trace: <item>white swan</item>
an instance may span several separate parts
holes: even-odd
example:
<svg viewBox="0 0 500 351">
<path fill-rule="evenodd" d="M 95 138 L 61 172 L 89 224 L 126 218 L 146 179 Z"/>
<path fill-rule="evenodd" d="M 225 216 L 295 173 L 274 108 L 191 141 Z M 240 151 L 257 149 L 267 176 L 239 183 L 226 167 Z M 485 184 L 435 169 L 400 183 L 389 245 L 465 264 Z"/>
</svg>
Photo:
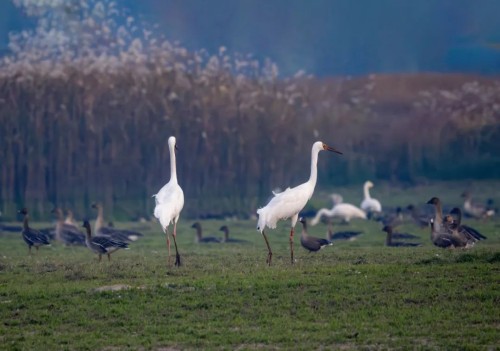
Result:
<svg viewBox="0 0 500 351">
<path fill-rule="evenodd" d="M 374 186 L 374 184 L 370 181 L 366 181 L 364 184 L 363 188 L 364 196 L 364 200 L 362 201 L 360 206 L 362 210 L 364 210 L 370 216 L 374 213 L 380 213 L 382 212 L 382 208 L 381 204 L 377 199 L 373 198 L 371 198 L 369 191 L 370 188 Z"/>
<path fill-rule="evenodd" d="M 323 208 L 318 211 L 316 215 L 311 221 L 311 225 L 315 225 L 318 224 L 322 216 L 333 218 L 341 218 L 344 222 L 348 222 L 354 218 L 366 219 L 367 217 L 365 212 L 359 208 L 354 205 L 347 203 L 343 203 L 343 199 L 341 195 L 337 194 L 332 194 L 331 197 L 333 202 L 333 206 L 331 209 Z"/>
</svg>

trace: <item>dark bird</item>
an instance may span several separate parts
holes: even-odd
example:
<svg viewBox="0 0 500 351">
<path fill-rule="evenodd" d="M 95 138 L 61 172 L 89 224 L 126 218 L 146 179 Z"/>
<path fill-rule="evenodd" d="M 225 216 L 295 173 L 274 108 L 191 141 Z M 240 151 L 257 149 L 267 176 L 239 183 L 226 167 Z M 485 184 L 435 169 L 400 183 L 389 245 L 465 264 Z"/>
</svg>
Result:
<svg viewBox="0 0 500 351">
<path fill-rule="evenodd" d="M 139 232 L 125 229 L 121 229 L 115 228 L 111 225 L 107 227 L 104 226 L 103 206 L 99 203 L 93 203 L 91 208 L 97 209 L 98 213 L 94 226 L 94 231 L 95 235 L 107 237 L 114 240 L 120 241 L 131 242 L 137 240 L 144 235 Z"/>
<path fill-rule="evenodd" d="M 331 221 L 329 221 L 328 226 L 327 234 L 326 236 L 327 240 L 331 241 L 338 240 L 350 240 L 348 241 L 356 240 L 359 235 L 363 233 L 362 231 L 342 231 L 334 232 L 333 229 L 333 225 Z"/>
<path fill-rule="evenodd" d="M 218 229 L 224 233 L 224 236 L 222 240 L 220 241 L 223 243 L 248 243 L 248 241 L 240 239 L 230 238 L 229 235 L 229 229 L 227 225 L 223 225 Z"/>
<path fill-rule="evenodd" d="M 64 243 L 66 245 L 72 245 L 85 246 L 85 234 L 75 226 L 64 222 L 63 211 L 59 208 L 55 208 L 51 211 L 57 216 L 57 220 L 55 230 L 55 239 L 60 242 Z"/>
<path fill-rule="evenodd" d="M 410 213 L 410 215 L 414 223 L 421 228 L 425 228 L 429 226 L 429 222 L 432 217 L 428 215 L 420 213 L 420 212 L 417 207 L 412 204 L 411 204 L 406 207 L 406 208 Z"/>
<path fill-rule="evenodd" d="M 475 202 L 472 201 L 472 196 L 470 192 L 466 191 L 461 195 L 464 199 L 464 205 L 463 203 L 464 214 L 468 216 L 473 218 L 480 219 L 490 217 L 495 214 L 495 210 L 490 206 Z"/>
<path fill-rule="evenodd" d="M 386 246 L 397 247 L 414 247 L 421 246 L 421 244 L 419 243 L 398 242 L 396 242 L 392 241 L 394 233 L 393 234 L 393 229 L 391 226 L 385 225 L 382 230 L 387 233 L 386 240 Z"/>
<path fill-rule="evenodd" d="M 196 233 L 195 242 L 198 243 L 220 243 L 222 239 L 213 236 L 203 237 L 201 224 L 199 222 L 195 222 L 191 227 L 196 229 Z"/>
<path fill-rule="evenodd" d="M 444 226 L 451 234 L 455 241 L 455 247 L 460 247 L 469 248 L 473 246 L 477 241 L 482 240 L 487 238 L 476 230 L 466 225 L 461 225 L 462 214 L 460 208 L 453 208 L 449 215 L 445 216 L 444 221 Z"/>
<path fill-rule="evenodd" d="M 305 218 L 301 217 L 299 220 L 302 224 L 301 241 L 300 239 L 301 244 L 304 248 L 310 252 L 316 252 L 326 246 L 332 245 L 332 243 L 326 239 L 314 237 L 307 234 L 307 223 Z"/>
<path fill-rule="evenodd" d="M 29 221 L 28 210 L 25 207 L 17 212 L 24 216 L 23 223 L 22 236 L 29 248 L 29 252 L 31 255 L 31 249 L 33 245 L 38 252 L 38 248 L 43 245 L 50 245 L 48 238 L 42 233 L 38 230 L 29 227 L 28 219 Z"/>
<path fill-rule="evenodd" d="M 403 212 L 401 207 L 397 207 L 395 211 L 387 213 L 380 217 L 375 220 L 382 222 L 383 226 L 390 226 L 394 228 L 402 224 L 404 220 L 403 216 Z"/>
<path fill-rule="evenodd" d="M 485 239 L 487 238 L 472 228 L 461 224 L 461 211 L 457 208 L 452 209 L 449 215 L 443 218 L 440 199 L 434 197 L 427 203 L 435 205 L 435 217 L 431 223 L 431 239 L 436 246 L 452 248 L 470 248 L 479 240 Z"/>
<path fill-rule="evenodd" d="M 96 236 L 92 237 L 90 224 L 86 219 L 82 225 L 86 230 L 87 233 L 85 243 L 88 248 L 95 253 L 99 255 L 99 263 L 101 260 L 103 254 L 107 254 L 109 262 L 110 260 L 110 254 L 120 249 L 128 249 L 128 243 L 101 236 Z"/>
</svg>

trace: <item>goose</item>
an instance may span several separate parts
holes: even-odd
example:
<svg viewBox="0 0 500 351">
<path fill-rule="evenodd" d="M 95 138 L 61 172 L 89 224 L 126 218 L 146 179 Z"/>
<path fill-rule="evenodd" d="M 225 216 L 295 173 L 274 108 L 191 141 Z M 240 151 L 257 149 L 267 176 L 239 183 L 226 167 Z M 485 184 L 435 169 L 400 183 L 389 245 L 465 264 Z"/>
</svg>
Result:
<svg viewBox="0 0 500 351">
<path fill-rule="evenodd" d="M 454 248 L 456 244 L 456 240 L 452 237 L 451 233 L 445 227 L 443 221 L 442 209 L 442 205 L 440 199 L 436 197 L 432 197 L 427 203 L 433 205 L 435 209 L 435 215 L 430 222 L 431 228 L 431 240 L 435 246 L 443 248 Z"/>
<path fill-rule="evenodd" d="M 154 216 L 158 219 L 166 236 L 168 252 L 168 259 L 170 263 L 170 239 L 168 233 L 168 228 L 171 223 L 173 223 L 173 229 L 172 236 L 174 240 L 176 255 L 175 266 L 181 266 L 181 260 L 176 241 L 176 227 L 182 210 L 184 205 L 184 196 L 182 188 L 179 185 L 177 179 L 175 150 L 177 149 L 176 138 L 172 135 L 168 140 L 169 151 L 170 155 L 170 181 L 160 189 L 157 194 L 153 195 L 155 202 Z"/>
<path fill-rule="evenodd" d="M 367 213 L 369 218 L 370 218 L 374 215 L 372 214 L 377 214 L 382 212 L 382 208 L 381 204 L 377 199 L 373 198 L 371 198 L 369 191 L 369 189 L 373 187 L 374 185 L 371 181 L 367 180 L 364 184 L 363 188 L 364 198 L 360 205 L 361 209 Z"/>
<path fill-rule="evenodd" d="M 457 244 L 454 245 L 457 247 L 471 248 L 477 241 L 482 240 L 487 238 L 476 230 L 466 225 L 461 224 L 462 214 L 460 208 L 453 208 L 449 215 L 445 216 L 443 223 L 445 227 L 450 231 L 452 236 Z"/>
<path fill-rule="evenodd" d="M 301 217 L 299 220 L 302 224 L 301 241 L 300 239 L 301 244 L 304 248 L 310 252 L 316 252 L 323 248 L 323 247 L 333 245 L 329 240 L 308 235 L 307 230 L 307 223 L 305 218 Z"/>
<path fill-rule="evenodd" d="M 55 239 L 67 245 L 74 245 L 85 246 L 85 234 L 76 227 L 70 224 L 65 223 L 62 210 L 59 208 L 55 208 L 51 211 L 56 215 L 57 219 L 55 230 Z"/>
<path fill-rule="evenodd" d="M 356 240 L 359 235 L 363 233 L 362 231 L 344 231 L 334 232 L 333 229 L 333 225 L 331 221 L 329 221 L 326 239 L 330 241 L 337 240 L 347 240 L 351 241 Z"/>
<path fill-rule="evenodd" d="M 387 233 L 386 240 L 386 246 L 397 247 L 414 247 L 421 246 L 421 244 L 419 243 L 396 242 L 392 242 L 393 236 L 393 228 L 389 225 L 385 225 L 382 230 Z"/>
<path fill-rule="evenodd" d="M 290 253 L 291 263 L 294 264 L 293 253 L 293 246 L 294 228 L 298 219 L 298 214 L 305 206 L 313 194 L 317 180 L 317 165 L 319 152 L 324 150 L 341 154 L 341 152 L 326 144 L 320 141 L 316 141 L 311 148 L 311 167 L 309 180 L 293 188 L 288 188 L 284 191 L 274 195 L 267 205 L 257 210 L 258 218 L 257 229 L 262 235 L 266 243 L 268 253 L 266 263 L 271 266 L 272 253 L 265 231 L 266 226 L 271 229 L 276 228 L 278 220 L 291 218 L 291 227 L 289 239 L 290 247 Z"/>
<path fill-rule="evenodd" d="M 101 261 L 103 253 L 108 256 L 108 261 L 112 260 L 110 254 L 120 249 L 128 249 L 128 244 L 125 242 L 118 241 L 111 238 L 100 236 L 96 236 L 92 237 L 90 224 L 86 219 L 82 225 L 86 230 L 87 235 L 85 241 L 87 247 L 99 256 L 99 262 Z"/>
<path fill-rule="evenodd" d="M 200 223 L 198 222 L 194 222 L 191 227 L 196 229 L 196 232 L 195 243 L 220 243 L 221 239 L 211 236 L 207 237 L 203 237 L 202 232 L 202 227 Z"/>
<path fill-rule="evenodd" d="M 493 209 L 488 206 L 478 203 L 473 202 L 471 192 L 466 191 L 461 194 L 464 199 L 463 209 L 465 214 L 471 217 L 478 219 L 490 217 L 494 215 L 495 213 L 494 209 Z"/>
<path fill-rule="evenodd" d="M 409 212 L 410 210 L 410 215 L 414 223 L 421 228 L 425 228 L 429 225 L 429 221 L 431 217 L 424 214 L 421 214 L 417 208 L 417 207 L 412 204 L 411 204 L 406 207 L 406 208 Z"/>
<path fill-rule="evenodd" d="M 44 234 L 37 230 L 29 227 L 29 217 L 27 208 L 23 208 L 17 212 L 24 216 L 23 221 L 22 237 L 28 246 L 29 250 L 29 254 L 31 254 L 31 249 L 33 245 L 38 252 L 39 247 L 45 245 L 50 245 L 48 238 Z"/>
<path fill-rule="evenodd" d="M 220 241 L 223 243 L 248 243 L 248 241 L 240 239 L 230 238 L 229 235 L 229 229 L 227 225 L 223 225 L 218 229 L 224 233 L 224 236 L 222 240 Z"/>
<path fill-rule="evenodd" d="M 91 208 L 97 209 L 98 213 L 94 226 L 94 233 L 99 236 L 109 237 L 115 240 L 129 242 L 136 241 L 144 235 L 139 232 L 130 230 L 114 228 L 112 222 L 109 222 L 107 228 L 104 224 L 103 208 L 102 204 L 98 203 L 93 203 Z"/>
<path fill-rule="evenodd" d="M 66 217 L 64 221 L 65 224 L 72 225 L 72 226 L 77 227 L 77 222 L 75 221 L 73 212 L 70 210 L 66 210 Z"/>
<path fill-rule="evenodd" d="M 360 219 L 367 219 L 367 215 L 363 210 L 359 208 L 354 205 L 348 203 L 344 203 L 341 195 L 337 194 L 332 194 L 331 196 L 334 204 L 331 209 L 323 208 L 319 210 L 316 214 L 316 216 L 312 219 L 311 224 L 313 226 L 319 223 L 320 219 L 324 216 L 330 218 L 341 218 L 344 223 L 349 223 L 351 219 L 359 218 Z"/>
</svg>

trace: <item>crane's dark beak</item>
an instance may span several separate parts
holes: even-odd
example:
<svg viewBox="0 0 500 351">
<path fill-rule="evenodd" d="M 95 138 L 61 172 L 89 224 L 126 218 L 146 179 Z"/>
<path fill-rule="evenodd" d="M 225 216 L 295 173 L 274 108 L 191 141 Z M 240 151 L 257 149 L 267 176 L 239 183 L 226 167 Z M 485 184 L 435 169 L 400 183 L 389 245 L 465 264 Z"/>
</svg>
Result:
<svg viewBox="0 0 500 351">
<path fill-rule="evenodd" d="M 339 154 L 343 154 L 343 153 L 336 149 L 332 147 L 325 144 L 323 144 L 323 149 L 329 151 L 334 152 Z"/>
</svg>

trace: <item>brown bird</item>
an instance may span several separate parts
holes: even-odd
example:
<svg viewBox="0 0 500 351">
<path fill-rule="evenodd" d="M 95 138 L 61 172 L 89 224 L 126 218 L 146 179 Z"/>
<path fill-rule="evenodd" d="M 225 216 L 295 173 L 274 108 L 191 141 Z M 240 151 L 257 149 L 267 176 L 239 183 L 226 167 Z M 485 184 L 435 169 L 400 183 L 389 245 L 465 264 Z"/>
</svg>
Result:
<svg viewBox="0 0 500 351">
<path fill-rule="evenodd" d="M 48 238 L 41 232 L 35 229 L 29 227 L 29 222 L 28 210 L 25 208 L 22 209 L 17 212 L 24 216 L 23 223 L 22 236 L 29 248 L 29 254 L 31 254 L 31 249 L 33 245 L 37 251 L 40 246 L 46 245 L 50 245 Z"/>
<path fill-rule="evenodd" d="M 301 217 L 299 220 L 302 224 L 301 241 L 300 239 L 301 244 L 304 248 L 310 252 L 316 252 L 323 248 L 323 247 L 332 245 L 332 243 L 326 239 L 314 237 L 307 234 L 307 223 L 305 218 Z"/>
</svg>

